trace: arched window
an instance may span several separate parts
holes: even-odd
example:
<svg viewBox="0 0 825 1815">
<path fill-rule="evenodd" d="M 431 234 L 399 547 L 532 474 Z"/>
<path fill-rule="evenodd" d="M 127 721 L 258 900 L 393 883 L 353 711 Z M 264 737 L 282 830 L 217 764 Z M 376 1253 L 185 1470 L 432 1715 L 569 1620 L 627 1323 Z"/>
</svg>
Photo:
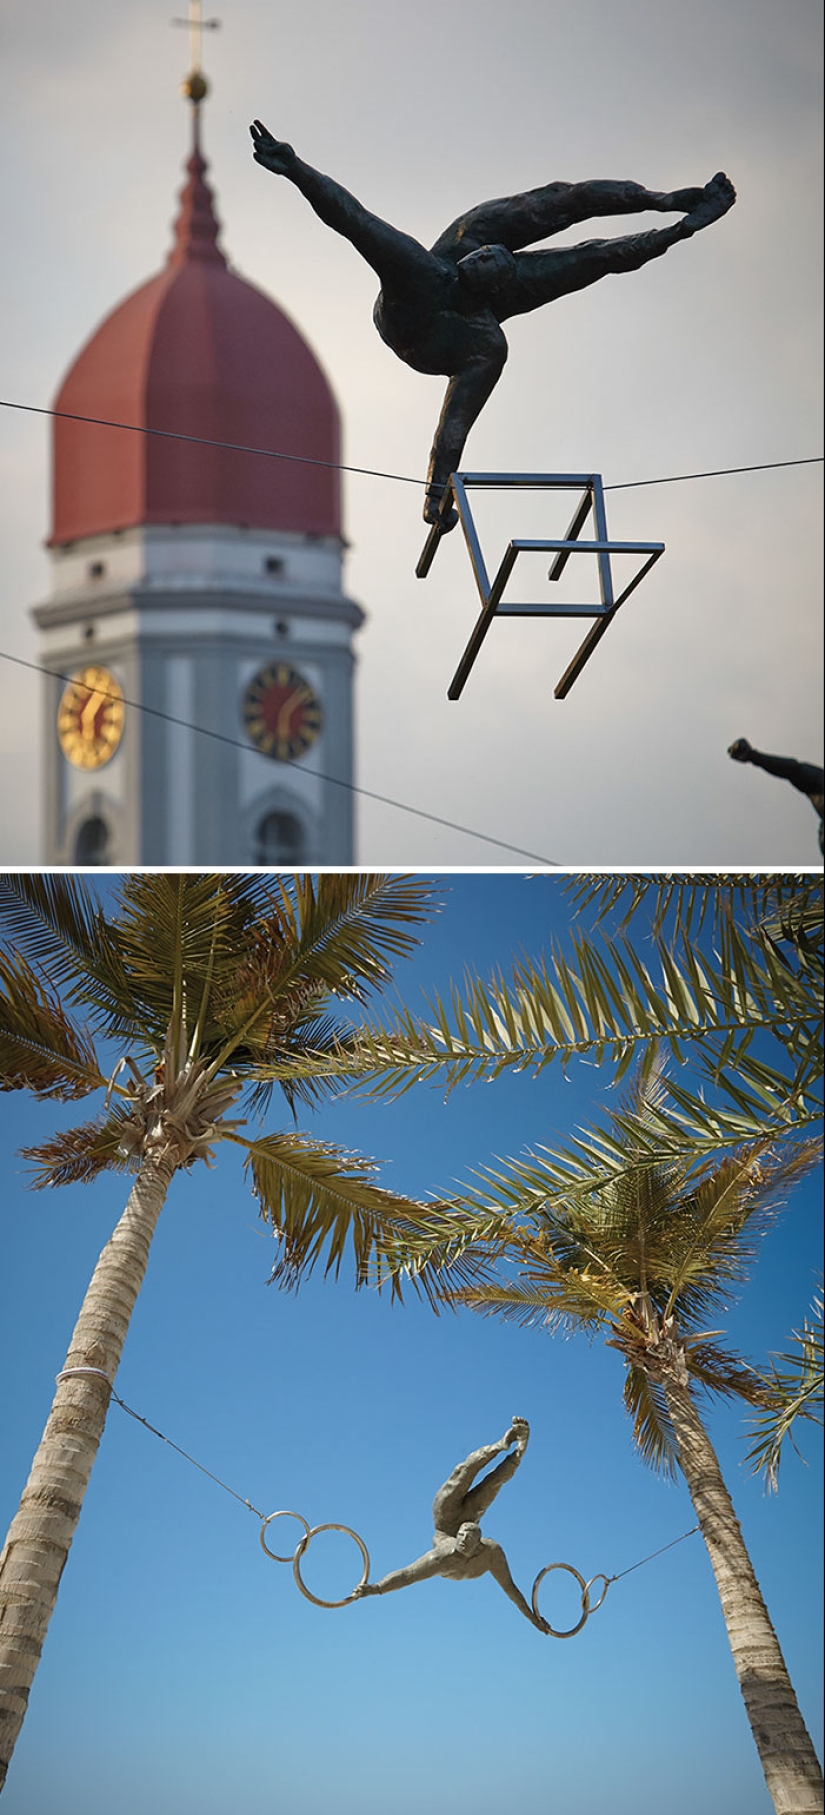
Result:
<svg viewBox="0 0 825 1815">
<path fill-rule="evenodd" d="M 256 853 L 255 862 L 265 867 L 292 867 L 305 859 L 305 844 L 304 829 L 299 820 L 294 814 L 283 811 L 271 811 L 259 822 L 256 834 Z"/>
<path fill-rule="evenodd" d="M 100 816 L 93 815 L 82 822 L 78 829 L 75 840 L 74 862 L 83 866 L 99 866 L 107 864 L 110 858 L 108 827 Z"/>
</svg>

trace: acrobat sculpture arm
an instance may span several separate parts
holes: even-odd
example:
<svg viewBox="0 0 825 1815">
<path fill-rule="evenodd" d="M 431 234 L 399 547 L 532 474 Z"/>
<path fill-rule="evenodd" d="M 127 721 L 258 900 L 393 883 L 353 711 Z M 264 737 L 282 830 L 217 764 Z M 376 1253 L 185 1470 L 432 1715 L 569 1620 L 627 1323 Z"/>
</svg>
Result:
<svg viewBox="0 0 825 1815">
<path fill-rule="evenodd" d="M 436 1549 L 432 1549 L 408 1565 L 390 1572 L 377 1583 L 367 1583 L 355 1590 L 353 1598 L 361 1598 L 374 1595 L 383 1595 L 431 1578 L 442 1573 L 445 1560 L 444 1554 Z"/>
<path fill-rule="evenodd" d="M 408 271 L 429 262 L 429 257 L 419 243 L 370 212 L 347 190 L 332 178 L 316 170 L 300 158 L 290 144 L 275 139 L 262 122 L 256 120 L 250 127 L 255 161 L 271 172 L 285 177 L 301 192 L 323 223 L 347 239 L 383 280 L 398 267 Z"/>
<path fill-rule="evenodd" d="M 438 1539 L 435 1547 L 409 1565 L 389 1573 L 377 1583 L 364 1585 L 355 1591 L 353 1599 L 390 1593 L 438 1575 L 454 1580 L 473 1579 L 485 1573 L 490 1574 L 517 1608 L 539 1631 L 546 1633 L 549 1629 L 545 1621 L 533 1611 L 512 1578 L 504 1551 L 497 1543 L 483 1538 L 477 1525 L 468 1523 L 462 1526 L 456 1539 Z"/>
<path fill-rule="evenodd" d="M 547 1622 L 539 1615 L 535 1614 L 511 1576 L 504 1551 L 499 1545 L 485 1540 L 485 1545 L 490 1555 L 488 1570 L 507 1596 L 525 1617 L 540 1631 L 546 1634 L 549 1630 Z"/>
<path fill-rule="evenodd" d="M 822 795 L 825 784 L 825 776 L 822 767 L 795 759 L 762 752 L 750 745 L 747 739 L 739 738 L 729 747 L 728 754 L 736 761 L 749 763 L 778 778 L 786 780 L 799 791 L 805 793 L 811 799 Z"/>
<path fill-rule="evenodd" d="M 744 738 L 738 738 L 728 749 L 729 756 L 739 763 L 749 763 L 773 776 L 787 781 L 800 792 L 806 794 L 819 818 L 818 838 L 820 851 L 825 855 L 825 836 L 823 830 L 823 813 L 825 809 L 825 772 L 821 766 L 784 757 L 758 751 Z"/>
</svg>

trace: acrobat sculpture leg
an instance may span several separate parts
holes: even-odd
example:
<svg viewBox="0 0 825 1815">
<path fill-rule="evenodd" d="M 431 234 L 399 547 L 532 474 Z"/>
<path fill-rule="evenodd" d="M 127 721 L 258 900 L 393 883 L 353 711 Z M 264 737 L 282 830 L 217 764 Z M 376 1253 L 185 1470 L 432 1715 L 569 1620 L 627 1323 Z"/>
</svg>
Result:
<svg viewBox="0 0 825 1815">
<path fill-rule="evenodd" d="M 689 216 L 669 226 L 611 240 L 595 240 L 564 248 L 522 252 L 514 254 L 515 280 L 502 313 L 502 319 L 537 309 L 564 296 L 589 286 L 608 275 L 638 270 L 699 229 L 691 225 Z"/>
<path fill-rule="evenodd" d="M 514 252 L 586 220 L 648 211 L 684 213 L 700 204 L 706 192 L 701 186 L 673 192 L 654 192 L 630 180 L 594 180 L 575 183 L 553 182 L 516 195 L 480 204 L 456 220 L 441 234 L 431 250 L 439 257 L 460 258 L 485 245 L 498 244 Z"/>
<path fill-rule="evenodd" d="M 435 1497 L 432 1508 L 435 1531 L 455 1536 L 463 1522 L 477 1522 L 493 1501 L 501 1486 L 512 1477 L 521 1460 L 526 1445 L 529 1428 L 524 1420 L 519 1420 L 517 1428 L 525 1433 L 517 1443 L 516 1449 L 495 1467 L 487 1478 L 473 1488 L 476 1476 L 508 1448 L 508 1440 L 515 1441 L 510 1432 L 500 1442 L 482 1447 L 472 1453 L 454 1469 Z"/>
</svg>

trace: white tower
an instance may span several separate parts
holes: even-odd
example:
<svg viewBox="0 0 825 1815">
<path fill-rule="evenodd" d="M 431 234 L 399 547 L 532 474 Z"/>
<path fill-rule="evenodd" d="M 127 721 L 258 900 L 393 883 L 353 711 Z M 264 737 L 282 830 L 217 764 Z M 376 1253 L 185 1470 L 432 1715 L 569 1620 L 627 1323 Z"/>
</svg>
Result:
<svg viewBox="0 0 825 1815">
<path fill-rule="evenodd" d="M 113 310 L 79 354 L 58 392 L 55 409 L 76 416 L 135 426 L 126 431 L 58 417 L 54 421 L 53 592 L 33 613 L 40 632 L 40 661 L 53 675 L 45 685 L 46 861 L 53 864 L 273 866 L 352 863 L 353 635 L 364 614 L 342 591 L 339 416 L 330 385 L 301 335 L 272 301 L 227 268 L 200 148 L 199 108 L 207 87 L 197 70 L 186 87 L 192 104 L 193 144 L 171 252 L 164 269 Z M 302 459 L 273 459 L 203 442 L 276 450 Z"/>
</svg>

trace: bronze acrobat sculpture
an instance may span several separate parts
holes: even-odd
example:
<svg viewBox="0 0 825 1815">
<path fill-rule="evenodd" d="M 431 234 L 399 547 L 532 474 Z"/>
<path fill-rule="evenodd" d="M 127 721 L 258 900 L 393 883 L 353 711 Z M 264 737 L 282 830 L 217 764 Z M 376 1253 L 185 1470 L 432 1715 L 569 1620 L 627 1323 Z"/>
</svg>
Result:
<svg viewBox="0 0 825 1815">
<path fill-rule="evenodd" d="M 255 161 L 290 180 L 303 194 L 323 222 L 348 239 L 378 275 L 381 287 L 372 318 L 383 340 L 406 363 L 422 373 L 448 375 L 449 382 L 430 457 L 424 511 L 426 522 L 437 522 L 442 494 L 451 473 L 457 469 L 468 434 L 501 375 L 509 350 L 500 323 L 583 288 L 612 273 L 635 270 L 724 215 L 737 199 L 732 183 L 720 172 L 705 186 L 655 193 L 632 181 L 553 182 L 528 192 L 482 204 L 456 219 L 429 249 L 368 211 L 347 190 L 300 159 L 289 144 L 275 140 L 259 120 L 251 125 Z M 557 249 L 524 250 L 565 228 L 591 218 L 647 211 L 680 213 L 683 218 L 666 227 L 610 240 L 595 240 Z M 454 514 L 441 527 L 453 527 Z"/>
<path fill-rule="evenodd" d="M 524 1418 L 516 1417 L 500 1442 L 479 1448 L 457 1466 L 435 1496 L 433 1504 L 434 1535 L 432 1548 L 409 1565 L 393 1571 L 374 1584 L 367 1583 L 355 1590 L 352 1599 L 388 1593 L 440 1574 L 452 1580 L 474 1579 L 489 1572 L 522 1614 L 543 1633 L 550 1631 L 547 1623 L 531 1609 L 512 1578 L 503 1548 L 482 1535 L 479 1522 L 504 1484 L 512 1478 L 523 1457 L 529 1438 L 529 1425 Z M 481 1481 L 472 1485 L 480 1470 L 507 1450 L 511 1452 Z"/>
</svg>

